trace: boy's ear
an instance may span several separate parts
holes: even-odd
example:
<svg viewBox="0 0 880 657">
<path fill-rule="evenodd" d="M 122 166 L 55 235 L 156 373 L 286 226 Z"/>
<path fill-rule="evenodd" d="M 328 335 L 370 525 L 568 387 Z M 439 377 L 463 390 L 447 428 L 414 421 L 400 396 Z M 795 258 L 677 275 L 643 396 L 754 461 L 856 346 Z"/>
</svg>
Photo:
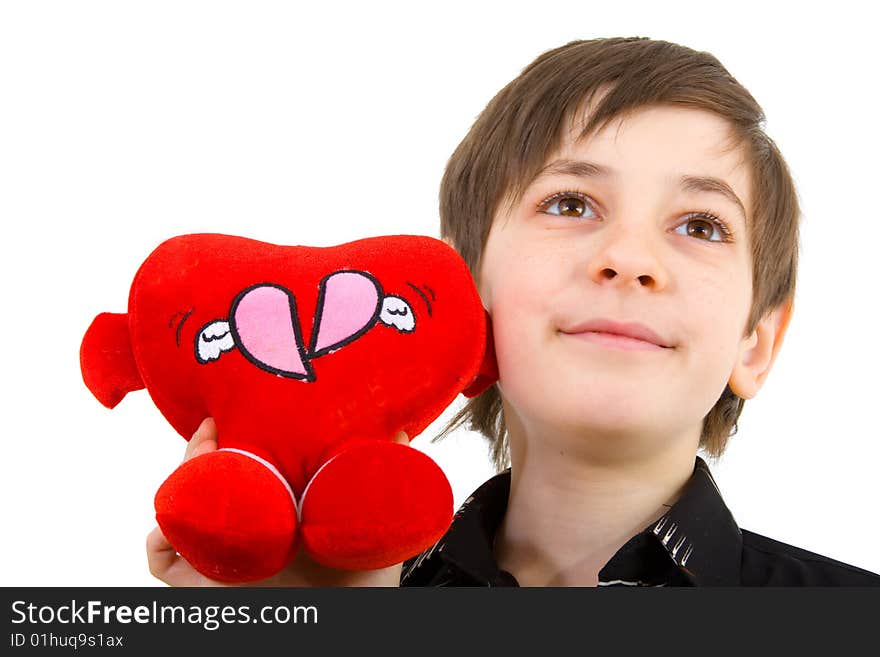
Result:
<svg viewBox="0 0 880 657">
<path fill-rule="evenodd" d="M 752 399 L 762 386 L 777 356 L 790 322 L 793 308 L 793 300 L 790 299 L 766 314 L 758 323 L 752 334 L 741 342 L 739 352 L 728 385 L 736 395 L 744 399 Z"/>
</svg>

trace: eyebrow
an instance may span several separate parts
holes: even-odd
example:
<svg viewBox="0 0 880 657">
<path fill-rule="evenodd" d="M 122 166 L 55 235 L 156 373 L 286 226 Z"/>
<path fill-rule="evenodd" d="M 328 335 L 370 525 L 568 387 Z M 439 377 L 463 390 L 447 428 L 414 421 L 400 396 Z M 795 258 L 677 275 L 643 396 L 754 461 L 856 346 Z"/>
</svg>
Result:
<svg viewBox="0 0 880 657">
<path fill-rule="evenodd" d="M 558 159 L 543 167 L 534 178 L 533 182 L 541 178 L 553 175 L 566 175 L 585 178 L 611 178 L 616 176 L 616 172 L 609 167 L 588 161 L 565 159 Z M 738 207 L 743 217 L 746 218 L 745 206 L 727 182 L 721 179 L 709 176 L 682 175 L 679 180 L 679 186 L 682 191 L 692 193 L 710 193 L 722 196 Z"/>
</svg>

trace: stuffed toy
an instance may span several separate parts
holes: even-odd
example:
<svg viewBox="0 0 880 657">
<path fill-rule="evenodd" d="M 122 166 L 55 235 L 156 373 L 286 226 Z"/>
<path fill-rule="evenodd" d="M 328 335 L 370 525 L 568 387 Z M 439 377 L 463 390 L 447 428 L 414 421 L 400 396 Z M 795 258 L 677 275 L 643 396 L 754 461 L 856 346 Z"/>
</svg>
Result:
<svg viewBox="0 0 880 657">
<path fill-rule="evenodd" d="M 218 581 L 243 582 L 267 578 L 285 567 L 300 548 L 324 566 L 346 569 L 376 569 L 398 563 L 429 547 L 443 535 L 452 519 L 452 490 L 442 470 L 426 454 L 392 439 L 399 430 L 415 438 L 461 393 L 474 397 L 498 379 L 489 321 L 464 260 L 444 242 L 429 237 L 405 235 L 373 237 L 331 247 L 281 246 L 218 233 L 177 236 L 159 245 L 138 269 L 130 288 L 127 314 L 101 313 L 85 333 L 79 353 L 86 387 L 110 409 L 128 393 L 145 387 L 158 409 L 178 433 L 188 440 L 206 416 L 216 421 L 219 449 L 184 462 L 162 484 L 155 497 L 156 519 L 168 541 L 201 573 Z"/>
</svg>

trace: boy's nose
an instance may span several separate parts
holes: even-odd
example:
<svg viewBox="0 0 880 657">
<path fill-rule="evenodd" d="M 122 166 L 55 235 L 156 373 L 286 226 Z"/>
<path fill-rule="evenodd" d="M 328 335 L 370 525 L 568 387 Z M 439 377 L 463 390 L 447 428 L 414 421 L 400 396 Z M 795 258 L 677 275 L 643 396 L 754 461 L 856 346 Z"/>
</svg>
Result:
<svg viewBox="0 0 880 657">
<path fill-rule="evenodd" d="M 650 238 L 645 236 L 646 229 L 637 227 L 609 226 L 599 238 L 599 242 L 588 263 L 588 272 L 591 280 L 600 285 L 615 285 L 623 287 L 645 287 L 657 292 L 665 287 L 668 280 L 668 273 L 657 253 L 657 246 L 651 243 Z"/>
</svg>

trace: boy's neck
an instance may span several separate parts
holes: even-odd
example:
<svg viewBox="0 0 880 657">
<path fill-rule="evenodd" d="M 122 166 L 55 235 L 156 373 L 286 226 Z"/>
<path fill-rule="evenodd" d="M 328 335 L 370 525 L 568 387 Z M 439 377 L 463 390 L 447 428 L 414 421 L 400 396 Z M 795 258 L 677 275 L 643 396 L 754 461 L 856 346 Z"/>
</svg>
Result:
<svg viewBox="0 0 880 657">
<path fill-rule="evenodd" d="M 563 450 L 537 446 L 511 429 L 510 442 L 512 450 L 511 489 L 506 514 L 496 534 L 494 549 L 500 567 L 512 573 L 522 586 L 595 586 L 601 569 L 623 544 L 647 526 L 661 517 L 678 498 L 692 475 L 698 446 L 699 434 L 657 440 L 658 449 L 631 459 L 602 458 L 596 454 L 576 456 Z M 566 442 L 563 436 L 550 437 L 545 434 L 540 439 L 562 446 Z M 581 435 L 573 445 L 591 440 Z M 529 449 L 517 448 L 529 444 Z"/>
</svg>

